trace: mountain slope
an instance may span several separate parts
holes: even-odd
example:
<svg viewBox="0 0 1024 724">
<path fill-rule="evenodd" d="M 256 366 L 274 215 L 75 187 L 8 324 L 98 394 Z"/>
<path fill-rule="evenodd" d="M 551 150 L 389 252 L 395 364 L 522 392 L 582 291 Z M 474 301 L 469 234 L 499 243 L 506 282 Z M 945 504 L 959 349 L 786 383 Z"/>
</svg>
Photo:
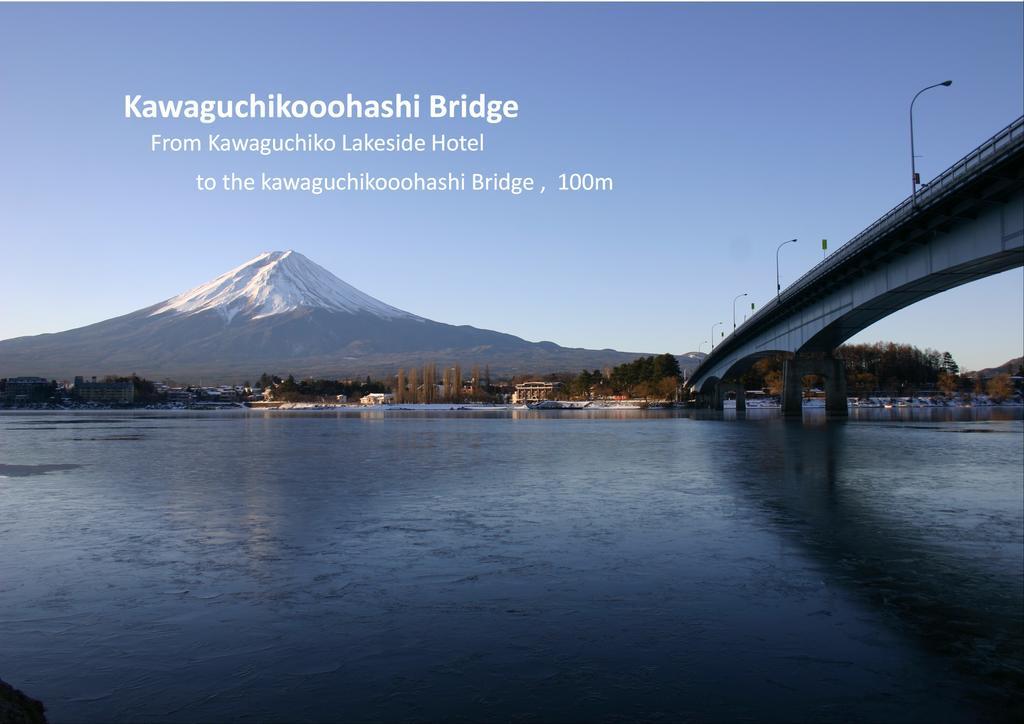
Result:
<svg viewBox="0 0 1024 724">
<path fill-rule="evenodd" d="M 981 376 L 984 380 L 999 374 L 1006 373 L 1015 376 L 1024 364 L 1024 357 L 1016 357 L 1000 365 L 975 371 L 970 371 L 963 373 L 972 376 Z"/>
<path fill-rule="evenodd" d="M 490 365 L 493 372 L 546 372 L 601 367 L 635 359 L 636 353 L 564 348 L 550 342 L 533 343 L 508 334 L 466 326 L 454 326 L 429 320 L 385 304 L 353 287 L 295 251 L 266 252 L 190 291 L 126 315 L 64 332 L 0 341 L 0 376 L 29 375 L 64 378 L 75 375 L 138 374 L 154 378 L 172 378 L 181 381 L 229 381 L 258 376 L 262 372 L 340 376 L 393 373 L 396 369 L 433 362 Z"/>
</svg>

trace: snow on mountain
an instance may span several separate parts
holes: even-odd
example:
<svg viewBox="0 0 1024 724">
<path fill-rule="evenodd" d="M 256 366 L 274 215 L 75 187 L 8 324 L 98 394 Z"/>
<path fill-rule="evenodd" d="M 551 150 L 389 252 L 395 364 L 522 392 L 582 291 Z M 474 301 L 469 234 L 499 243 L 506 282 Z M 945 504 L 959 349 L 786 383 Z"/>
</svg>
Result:
<svg viewBox="0 0 1024 724">
<path fill-rule="evenodd" d="M 215 309 L 227 322 L 240 314 L 246 318 L 255 320 L 301 309 L 322 309 L 353 314 L 367 312 L 383 319 L 422 319 L 414 315 L 386 304 L 356 289 L 298 252 L 289 250 L 266 252 L 206 283 L 172 298 L 157 307 L 150 316 L 172 313 L 192 314 Z"/>
</svg>

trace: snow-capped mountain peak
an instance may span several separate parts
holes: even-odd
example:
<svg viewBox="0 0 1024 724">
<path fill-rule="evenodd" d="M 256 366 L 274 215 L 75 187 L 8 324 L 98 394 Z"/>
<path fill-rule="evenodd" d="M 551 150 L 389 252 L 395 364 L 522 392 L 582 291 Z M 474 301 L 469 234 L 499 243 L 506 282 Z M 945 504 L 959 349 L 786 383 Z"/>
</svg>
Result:
<svg viewBox="0 0 1024 724">
<path fill-rule="evenodd" d="M 414 315 L 386 304 L 356 289 L 298 252 L 289 250 L 266 252 L 206 283 L 172 298 L 158 306 L 151 316 L 168 313 L 191 314 L 214 309 L 229 321 L 240 313 L 252 320 L 306 308 L 315 308 L 354 314 L 364 312 L 386 319 L 397 318 L 420 319 Z"/>
</svg>

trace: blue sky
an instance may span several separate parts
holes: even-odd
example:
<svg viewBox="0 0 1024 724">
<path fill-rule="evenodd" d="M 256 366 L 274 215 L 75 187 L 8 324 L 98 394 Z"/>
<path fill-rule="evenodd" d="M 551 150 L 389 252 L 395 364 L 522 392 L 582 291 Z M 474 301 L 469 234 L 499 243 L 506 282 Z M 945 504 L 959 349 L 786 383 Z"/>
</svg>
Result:
<svg viewBox="0 0 1024 724">
<path fill-rule="evenodd" d="M 927 180 L 1024 112 L 1024 6 L 1017 4 L 871 4 L 858 5 L 364 5 L 0 5 L 0 250 L 6 272 L 0 288 L 0 338 L 62 330 L 126 313 L 195 286 L 267 249 L 295 248 L 363 290 L 393 305 L 441 321 L 489 328 L 566 345 L 650 352 L 695 350 L 717 320 L 731 325 L 731 299 L 742 291 L 761 304 L 773 295 L 775 244 L 798 236 L 783 252 L 784 285 L 821 259 L 820 238 L 837 248 L 909 193 L 907 103 L 919 88 L 951 77 L 955 85 L 924 94 L 916 106 L 918 169 Z M 122 96 L 231 98 L 276 91 L 299 97 L 480 92 L 520 102 L 520 118 L 494 127 L 471 121 L 226 121 L 212 127 L 184 121 L 125 121 Z M 932 298 L 882 321 L 854 340 L 892 339 L 950 351 L 968 369 L 1000 363 L 1024 351 L 1024 272 L 1018 269 Z M 324 196 L 198 194 L 194 174 L 251 173 L 438 173 L 449 169 L 533 175 L 550 188 L 543 196 L 334 195 Z M 147 152 L 150 133 L 204 136 L 212 130 L 240 136 L 303 133 L 487 133 L 488 150 L 480 156 L 270 157 L 156 155 Z M 614 177 L 615 192 L 587 196 L 552 193 L 556 174 L 574 169 Z"/>
</svg>

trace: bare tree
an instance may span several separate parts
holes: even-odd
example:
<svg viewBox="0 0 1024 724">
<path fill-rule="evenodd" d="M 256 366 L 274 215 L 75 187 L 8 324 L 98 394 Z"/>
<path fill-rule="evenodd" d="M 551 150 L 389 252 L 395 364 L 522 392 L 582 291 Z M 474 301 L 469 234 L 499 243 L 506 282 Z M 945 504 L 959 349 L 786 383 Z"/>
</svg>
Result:
<svg viewBox="0 0 1024 724">
<path fill-rule="evenodd" d="M 398 368 L 395 390 L 395 403 L 403 403 L 405 400 L 405 387 L 406 383 L 404 369 Z"/>
<path fill-rule="evenodd" d="M 765 374 L 764 379 L 765 386 L 768 390 L 769 394 L 775 396 L 779 396 L 782 394 L 783 382 L 782 372 L 773 370 Z"/>
<path fill-rule="evenodd" d="M 429 363 L 423 369 L 424 402 L 431 403 L 435 402 L 436 398 L 437 363 Z"/>
<path fill-rule="evenodd" d="M 1013 384 L 1010 375 L 1006 373 L 1000 373 L 991 378 L 986 385 L 986 389 L 988 396 L 997 402 L 1001 402 L 1013 395 Z"/>
<path fill-rule="evenodd" d="M 937 384 L 940 390 L 944 395 L 951 396 L 957 391 L 958 385 L 958 380 L 956 375 L 950 372 L 944 370 L 939 373 Z"/>
</svg>

